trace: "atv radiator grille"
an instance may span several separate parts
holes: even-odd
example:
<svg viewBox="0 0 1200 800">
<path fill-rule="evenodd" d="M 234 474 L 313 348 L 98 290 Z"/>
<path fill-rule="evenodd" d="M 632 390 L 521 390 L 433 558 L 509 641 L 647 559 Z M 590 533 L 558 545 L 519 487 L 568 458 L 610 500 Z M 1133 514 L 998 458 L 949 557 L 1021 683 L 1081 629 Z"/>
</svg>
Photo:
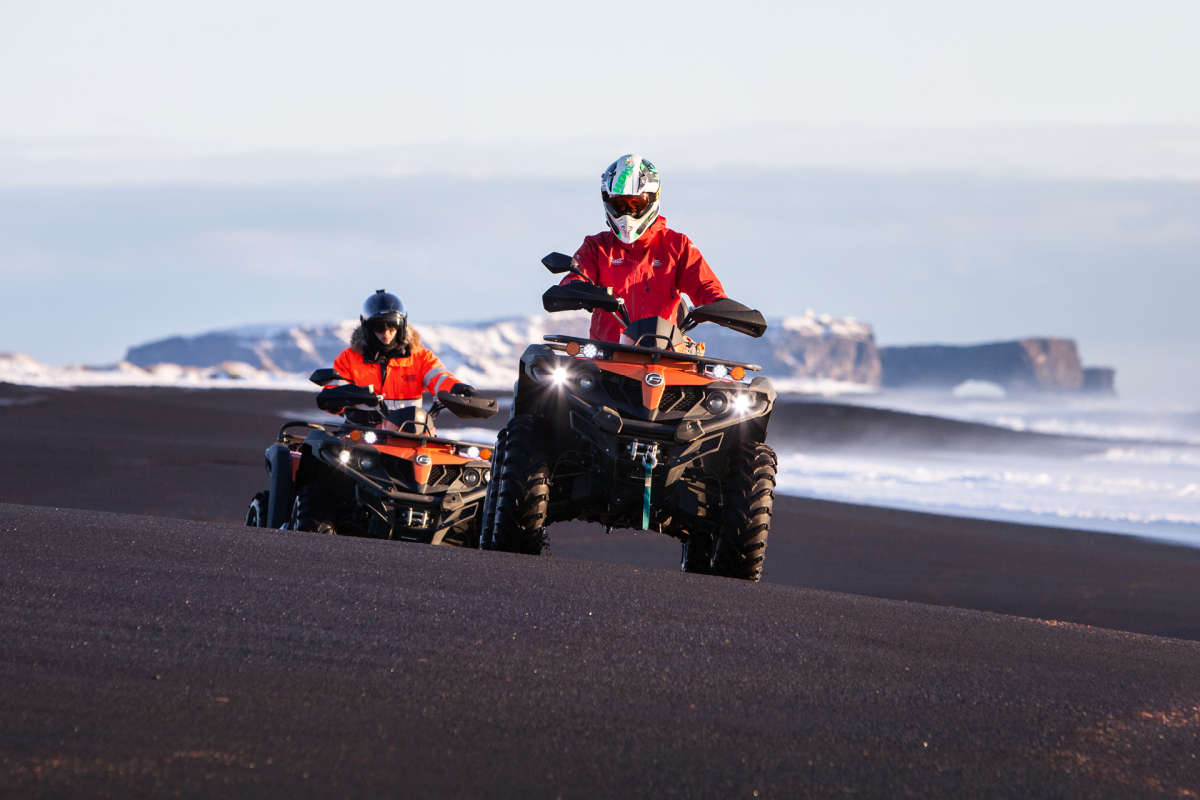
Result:
<svg viewBox="0 0 1200 800">
<path fill-rule="evenodd" d="M 685 387 L 673 386 L 665 389 L 659 404 L 659 412 L 668 412 L 685 413 L 693 408 L 704 399 L 704 391 L 701 387 L 691 386 Z"/>
<path fill-rule="evenodd" d="M 642 407 L 641 382 L 610 373 L 601 373 L 601 384 L 606 393 L 619 404 L 635 408 Z"/>
<path fill-rule="evenodd" d="M 462 470 L 461 466 L 453 465 L 439 465 L 432 465 L 428 485 L 431 486 L 449 485 L 459 478 Z"/>
</svg>

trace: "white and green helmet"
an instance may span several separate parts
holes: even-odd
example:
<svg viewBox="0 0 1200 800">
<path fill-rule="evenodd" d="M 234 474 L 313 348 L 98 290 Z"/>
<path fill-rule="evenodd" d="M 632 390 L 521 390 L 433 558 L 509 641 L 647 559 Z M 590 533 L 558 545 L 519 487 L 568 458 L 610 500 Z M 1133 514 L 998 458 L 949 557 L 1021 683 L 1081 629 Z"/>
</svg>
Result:
<svg viewBox="0 0 1200 800">
<path fill-rule="evenodd" d="M 630 245 L 644 234 L 659 216 L 660 180 L 656 167 L 649 161 L 636 154 L 626 154 L 615 161 L 602 173 L 602 200 L 604 205 L 607 224 L 620 241 Z"/>
</svg>

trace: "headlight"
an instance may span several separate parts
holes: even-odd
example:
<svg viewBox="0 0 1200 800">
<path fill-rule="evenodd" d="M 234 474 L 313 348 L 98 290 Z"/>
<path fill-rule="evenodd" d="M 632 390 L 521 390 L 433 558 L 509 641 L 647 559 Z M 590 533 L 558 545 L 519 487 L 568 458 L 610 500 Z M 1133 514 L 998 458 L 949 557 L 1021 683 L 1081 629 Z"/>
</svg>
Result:
<svg viewBox="0 0 1200 800">
<path fill-rule="evenodd" d="M 588 343 L 583 345 L 580 352 L 585 358 L 594 359 L 600 353 L 599 348 L 594 344 Z"/>
<path fill-rule="evenodd" d="M 461 479 L 464 485 L 472 488 L 479 485 L 481 481 L 480 471 L 471 469 L 469 469 L 462 472 Z"/>
<path fill-rule="evenodd" d="M 555 387 L 560 387 L 566 383 L 568 377 L 568 373 L 565 367 L 559 366 L 553 369 L 551 373 L 551 382 Z"/>
<path fill-rule="evenodd" d="M 361 459 L 359 463 L 360 467 L 365 470 L 370 470 L 375 466 L 375 462 L 373 458 L 366 456 Z"/>
<path fill-rule="evenodd" d="M 709 376 L 716 379 L 725 379 L 729 374 L 729 370 L 724 364 L 715 364 L 706 366 L 704 372 Z"/>
<path fill-rule="evenodd" d="M 457 445 L 454 451 L 457 456 L 474 460 L 490 460 L 492 453 L 491 448 L 484 448 L 474 445 Z"/>
<path fill-rule="evenodd" d="M 378 440 L 377 434 L 373 431 L 367 431 L 363 433 L 362 440 L 367 444 L 375 444 Z"/>
<path fill-rule="evenodd" d="M 744 393 L 739 393 L 734 396 L 732 405 L 735 413 L 740 414 L 744 414 L 750 410 L 754 404 L 754 399 L 751 395 Z"/>
<path fill-rule="evenodd" d="M 595 386 L 595 380 L 593 377 L 585 375 L 578 378 L 578 383 L 581 389 L 585 391 L 591 391 Z"/>
<path fill-rule="evenodd" d="M 337 457 L 340 463 L 344 464 L 348 464 L 351 458 L 351 452 L 347 449 L 343 449 L 338 453 Z"/>
<path fill-rule="evenodd" d="M 717 391 L 709 393 L 705 401 L 706 408 L 713 414 L 720 414 L 725 412 L 729 406 L 728 395 L 724 392 Z"/>
</svg>

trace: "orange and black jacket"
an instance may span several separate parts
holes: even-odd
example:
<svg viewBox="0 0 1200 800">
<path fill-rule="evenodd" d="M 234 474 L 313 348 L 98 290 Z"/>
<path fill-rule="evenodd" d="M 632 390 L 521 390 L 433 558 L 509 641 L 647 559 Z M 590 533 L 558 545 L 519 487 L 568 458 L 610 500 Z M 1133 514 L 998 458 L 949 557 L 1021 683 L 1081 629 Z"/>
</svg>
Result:
<svg viewBox="0 0 1200 800">
<path fill-rule="evenodd" d="M 405 355 L 368 355 L 363 330 L 359 326 L 352 335 L 350 345 L 334 360 L 334 369 L 344 378 L 354 384 L 365 387 L 371 386 L 376 393 L 381 394 L 388 400 L 419 400 L 425 390 L 436 396 L 438 391 L 451 389 L 458 381 L 433 352 L 421 344 L 419 336 L 411 327 L 407 329 L 408 346 L 404 349 Z"/>
</svg>

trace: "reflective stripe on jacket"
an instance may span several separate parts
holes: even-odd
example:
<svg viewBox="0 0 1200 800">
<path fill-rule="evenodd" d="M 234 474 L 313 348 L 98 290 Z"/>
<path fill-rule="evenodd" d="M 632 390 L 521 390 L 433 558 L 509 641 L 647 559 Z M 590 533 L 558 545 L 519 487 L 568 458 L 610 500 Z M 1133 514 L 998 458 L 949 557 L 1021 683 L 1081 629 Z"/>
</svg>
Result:
<svg viewBox="0 0 1200 800">
<path fill-rule="evenodd" d="M 654 316 L 674 321 L 682 293 L 686 293 L 695 305 L 702 305 L 726 297 L 723 287 L 697 248 L 686 235 L 667 228 L 665 217 L 660 216 L 643 236 L 630 245 L 623 244 L 610 230 L 586 238 L 574 256 L 583 272 L 599 285 L 612 287 L 614 294 L 624 299 L 631 321 Z M 590 338 L 618 342 L 622 333 L 621 322 L 610 312 L 596 311 L 592 316 Z M 561 283 L 580 279 L 577 275 L 569 274 Z"/>
<path fill-rule="evenodd" d="M 351 347 L 344 350 L 334 361 L 334 368 L 342 377 L 359 386 L 373 386 L 376 393 L 383 394 L 386 399 L 395 400 L 421 399 L 424 390 L 434 395 L 441 390 L 448 390 L 458 382 L 457 378 L 447 369 L 433 352 L 419 344 L 411 344 L 409 356 L 388 358 L 385 379 L 381 363 L 367 361 L 360 352 Z"/>
</svg>

